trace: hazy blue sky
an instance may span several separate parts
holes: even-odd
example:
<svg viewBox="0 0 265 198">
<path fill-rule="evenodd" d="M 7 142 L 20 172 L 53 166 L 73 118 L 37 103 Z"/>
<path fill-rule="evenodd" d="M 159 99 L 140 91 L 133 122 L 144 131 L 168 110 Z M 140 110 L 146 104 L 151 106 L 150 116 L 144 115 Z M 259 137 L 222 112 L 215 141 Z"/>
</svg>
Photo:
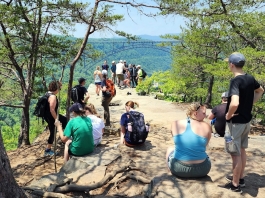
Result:
<svg viewBox="0 0 265 198">
<path fill-rule="evenodd" d="M 155 18 L 151 18 L 140 14 L 135 8 L 130 8 L 128 5 L 129 11 L 128 15 L 126 6 L 122 6 L 115 4 L 111 4 L 114 5 L 114 13 L 120 14 L 124 15 L 125 20 L 121 22 L 117 23 L 116 27 L 112 27 L 113 30 L 121 30 L 134 35 L 142 35 L 144 34 L 156 36 L 163 35 L 169 33 L 180 33 L 181 31 L 180 26 L 184 26 L 184 19 L 179 16 L 169 16 L 165 17 L 161 16 Z M 93 38 L 111 38 L 117 36 L 109 31 L 101 31 L 93 33 L 90 37 Z M 83 37 L 85 33 L 87 26 L 83 25 L 76 25 L 76 32 L 72 34 L 76 37 Z M 145 12 L 149 13 L 159 11 L 153 9 L 145 8 Z M 153 2 L 150 0 L 140 0 L 137 2 L 141 2 L 147 4 Z M 89 1 L 94 5 L 94 1 L 90 0 L 83 0 L 85 2 Z"/>
</svg>

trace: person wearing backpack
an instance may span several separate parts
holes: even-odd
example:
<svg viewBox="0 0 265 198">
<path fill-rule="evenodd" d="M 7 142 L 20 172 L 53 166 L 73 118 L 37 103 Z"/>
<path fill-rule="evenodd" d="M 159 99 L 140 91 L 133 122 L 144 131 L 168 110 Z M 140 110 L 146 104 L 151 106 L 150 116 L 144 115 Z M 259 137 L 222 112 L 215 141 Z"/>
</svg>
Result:
<svg viewBox="0 0 265 198">
<path fill-rule="evenodd" d="M 138 70 L 137 73 L 137 79 L 138 83 L 141 83 L 146 76 L 146 72 L 141 68 L 141 65 L 137 65 Z"/>
<path fill-rule="evenodd" d="M 79 103 L 83 105 L 84 107 L 86 103 L 90 96 L 89 95 L 86 88 L 85 89 L 86 79 L 82 77 L 78 79 L 79 85 L 74 86 L 72 89 L 71 94 L 71 98 L 74 103 L 78 102 Z"/>
<path fill-rule="evenodd" d="M 51 149 L 54 139 L 55 126 L 54 124 L 57 119 L 58 101 L 56 95 L 59 91 L 62 85 L 60 82 L 53 81 L 49 83 L 48 91 L 46 94 L 48 97 L 48 102 L 46 114 L 44 117 L 45 120 L 48 124 L 48 126 L 50 133 L 48 140 L 48 144 L 45 150 L 44 155 L 45 156 L 52 156 L 54 155 L 54 151 L 51 150 Z M 62 128 L 64 129 L 65 128 L 67 123 L 67 119 L 66 117 L 59 114 L 59 120 L 62 124 Z M 60 86 L 58 87 L 57 88 L 57 83 Z"/>
<path fill-rule="evenodd" d="M 109 105 L 112 99 L 115 95 L 117 93 L 112 93 L 112 91 L 116 92 L 115 90 L 115 86 L 111 80 L 107 78 L 107 70 L 103 70 L 102 72 L 102 76 L 103 76 L 101 84 L 102 94 L 102 105 L 104 109 L 104 114 L 105 126 L 110 126 L 110 118 Z M 110 81 L 111 81 L 114 87 L 114 90 L 110 90 L 110 88 L 107 82 Z"/>
<path fill-rule="evenodd" d="M 134 110 L 136 106 L 139 107 L 139 105 L 137 102 L 130 101 L 126 102 L 125 107 L 126 113 L 122 114 L 120 121 L 121 129 L 121 136 L 120 143 L 131 147 L 144 144 L 149 132 L 150 132 L 150 128 L 149 124 L 145 124 L 144 118 L 143 114 Z"/>
</svg>

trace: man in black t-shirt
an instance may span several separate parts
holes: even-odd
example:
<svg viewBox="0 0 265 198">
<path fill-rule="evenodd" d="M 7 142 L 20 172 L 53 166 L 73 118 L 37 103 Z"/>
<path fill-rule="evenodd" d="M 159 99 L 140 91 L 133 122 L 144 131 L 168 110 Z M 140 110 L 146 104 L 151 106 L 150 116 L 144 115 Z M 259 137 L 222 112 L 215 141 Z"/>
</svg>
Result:
<svg viewBox="0 0 265 198">
<path fill-rule="evenodd" d="M 222 99 L 221 104 L 213 108 L 209 116 L 208 115 L 208 119 L 212 120 L 215 119 L 214 123 L 214 128 L 216 132 L 219 136 L 224 137 L 225 131 L 226 120 L 225 117 L 227 104 L 228 92 L 224 92 L 221 97 Z M 217 137 L 216 135 L 215 133 L 215 137 Z"/>
<path fill-rule="evenodd" d="M 264 91 L 260 84 L 256 81 L 254 77 L 244 72 L 242 69 L 245 63 L 245 58 L 243 54 L 236 52 L 231 54 L 227 60 L 228 61 L 229 69 L 234 75 L 234 78 L 230 80 L 230 85 L 228 95 L 228 101 L 226 111 L 226 118 L 228 127 L 230 132 L 232 136 L 237 149 L 237 153 L 230 153 L 232 158 L 233 176 L 226 176 L 226 179 L 230 182 L 226 184 L 219 187 L 221 187 L 229 189 L 235 192 L 242 193 L 241 187 L 245 187 L 244 176 L 244 171 L 246 163 L 246 152 L 245 150 L 248 146 L 248 136 L 250 129 L 250 122 L 252 118 L 251 112 L 253 104 L 258 101 L 261 97 Z"/>
<path fill-rule="evenodd" d="M 79 84 L 78 91 L 78 103 L 82 104 L 84 106 L 89 98 L 89 95 L 87 89 L 85 88 L 86 80 L 87 79 L 85 79 L 81 77 L 81 78 L 78 79 Z"/>
</svg>

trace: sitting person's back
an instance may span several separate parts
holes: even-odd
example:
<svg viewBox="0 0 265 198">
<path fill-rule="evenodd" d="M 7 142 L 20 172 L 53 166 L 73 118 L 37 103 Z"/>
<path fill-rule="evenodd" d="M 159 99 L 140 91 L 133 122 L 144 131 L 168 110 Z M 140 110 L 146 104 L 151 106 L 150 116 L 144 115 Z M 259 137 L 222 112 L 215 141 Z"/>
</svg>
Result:
<svg viewBox="0 0 265 198">
<path fill-rule="evenodd" d="M 213 123 L 214 127 L 213 131 L 214 131 L 214 129 L 217 134 L 215 134 L 215 137 L 221 136 L 222 137 L 224 137 L 225 132 L 226 120 L 225 116 L 226 112 L 228 96 L 228 92 L 224 92 L 221 97 L 222 99 L 222 100 L 221 104 L 213 108 L 209 116 L 208 115 L 208 119 L 212 120 L 212 122 L 210 123 Z M 216 120 L 213 121 L 213 119 L 214 119 Z M 218 136 L 216 135 L 218 134 Z"/>
<path fill-rule="evenodd" d="M 69 159 L 69 155 L 79 156 L 83 156 L 92 152 L 93 152 L 94 148 L 94 144 L 91 119 L 86 116 L 85 111 L 82 104 L 78 103 L 74 103 L 69 109 L 70 112 L 73 113 L 74 118 L 72 119 L 68 122 L 64 131 L 62 130 L 61 123 L 58 121 L 55 122 L 56 127 L 57 126 L 61 140 L 65 143 L 64 160 L 66 163 Z"/>
<path fill-rule="evenodd" d="M 135 106 L 140 107 L 138 103 L 132 101 L 128 101 L 127 103 L 126 101 L 125 107 L 126 113 L 122 114 L 120 122 L 121 128 L 121 139 L 120 143 L 129 146 L 133 146 L 140 145 L 144 143 L 148 135 L 149 129 L 149 125 L 146 125 L 145 123 L 143 114 L 134 110 Z"/>
<path fill-rule="evenodd" d="M 103 136 L 105 126 L 103 120 L 96 115 L 97 114 L 96 112 L 93 104 L 90 104 L 85 106 L 86 114 L 91 120 L 93 128 L 93 132 L 94 144 L 96 146 L 101 143 L 102 139 L 102 134 Z"/>
<path fill-rule="evenodd" d="M 175 147 L 168 149 L 166 157 L 168 164 L 170 170 L 173 175 L 181 177 L 201 177 L 206 176 L 209 172 L 211 168 L 211 163 L 206 153 L 206 147 L 211 137 L 211 128 L 209 124 L 203 121 L 205 117 L 206 108 L 198 103 L 195 103 L 190 105 L 187 113 L 188 119 L 175 121 L 172 124 L 172 133 Z"/>
</svg>

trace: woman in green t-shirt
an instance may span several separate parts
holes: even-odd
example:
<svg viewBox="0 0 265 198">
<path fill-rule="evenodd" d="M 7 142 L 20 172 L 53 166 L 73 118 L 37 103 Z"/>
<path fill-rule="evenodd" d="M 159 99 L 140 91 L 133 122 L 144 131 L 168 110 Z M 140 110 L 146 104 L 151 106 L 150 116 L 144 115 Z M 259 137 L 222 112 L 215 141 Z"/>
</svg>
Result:
<svg viewBox="0 0 265 198">
<path fill-rule="evenodd" d="M 64 131 L 62 130 L 61 123 L 57 120 L 55 121 L 55 125 L 57 126 L 61 140 L 65 143 L 64 160 L 66 163 L 69 159 L 69 155 L 79 156 L 83 156 L 93 152 L 94 148 L 93 132 L 91 120 L 86 116 L 85 111 L 80 103 L 74 103 L 69 109 L 70 112 L 73 112 L 74 118 L 72 119 L 68 122 Z"/>
</svg>

